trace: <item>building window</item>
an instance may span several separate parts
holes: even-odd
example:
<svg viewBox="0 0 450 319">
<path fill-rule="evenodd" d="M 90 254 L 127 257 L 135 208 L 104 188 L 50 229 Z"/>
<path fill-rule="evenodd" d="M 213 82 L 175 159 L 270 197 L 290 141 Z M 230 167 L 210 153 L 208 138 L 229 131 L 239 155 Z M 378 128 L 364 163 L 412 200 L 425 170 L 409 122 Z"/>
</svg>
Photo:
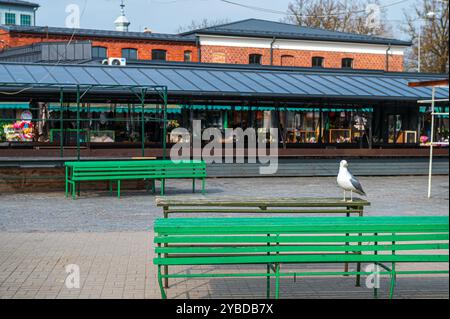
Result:
<svg viewBox="0 0 450 319">
<path fill-rule="evenodd" d="M 107 48 L 105 47 L 97 46 L 93 46 L 92 49 L 92 58 L 98 58 L 105 59 L 108 57 L 107 54 Z"/>
<path fill-rule="evenodd" d="M 351 58 L 346 58 L 342 59 L 342 68 L 346 68 L 349 69 L 353 68 L 353 59 Z"/>
<path fill-rule="evenodd" d="M 262 55 L 260 54 L 250 54 L 249 57 L 249 64 L 260 64 L 258 65 L 262 64 Z"/>
<path fill-rule="evenodd" d="M 9 12 L 5 13 L 5 24 L 8 25 L 16 25 L 16 15 L 13 13 L 7 13 Z"/>
<path fill-rule="evenodd" d="M 128 60 L 137 60 L 138 58 L 138 51 L 137 49 L 125 48 L 127 49 L 122 49 L 122 58 L 124 58 Z"/>
<path fill-rule="evenodd" d="M 31 16 L 29 15 L 23 14 L 22 13 L 20 17 L 21 21 L 20 22 L 22 26 L 31 26 Z"/>
<path fill-rule="evenodd" d="M 152 50 L 152 60 L 165 61 L 167 60 L 167 51 L 165 50 Z"/>
<path fill-rule="evenodd" d="M 324 66 L 324 58 L 322 57 L 313 57 L 312 60 L 312 67 L 318 67 L 320 68 Z"/>
<path fill-rule="evenodd" d="M 192 51 L 185 51 L 184 54 L 184 62 L 192 62 Z"/>
<path fill-rule="evenodd" d="M 294 56 L 288 55 L 283 55 L 281 58 L 281 66 L 294 66 Z"/>
</svg>

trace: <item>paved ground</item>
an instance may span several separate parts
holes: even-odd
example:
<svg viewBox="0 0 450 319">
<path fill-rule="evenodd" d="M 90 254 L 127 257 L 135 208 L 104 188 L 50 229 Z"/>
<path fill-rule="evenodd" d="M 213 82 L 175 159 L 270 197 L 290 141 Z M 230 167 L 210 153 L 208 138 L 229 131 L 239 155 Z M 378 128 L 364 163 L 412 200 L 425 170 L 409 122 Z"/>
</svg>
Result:
<svg viewBox="0 0 450 319">
<path fill-rule="evenodd" d="M 106 191 L 94 193 L 88 191 L 81 194 L 81 198 L 74 201 L 66 199 L 62 193 L 0 194 L 1 206 L 0 231 L 18 232 L 85 232 L 136 231 L 147 231 L 152 229 L 154 219 L 161 217 L 161 210 L 154 205 L 154 196 L 143 191 L 124 191 L 120 201 L 114 196 L 110 196 Z M 449 206 L 449 185 L 448 176 L 438 176 L 434 178 L 433 191 L 434 197 L 431 201 L 426 198 L 427 177 L 362 177 L 361 181 L 373 206 L 366 211 L 372 215 L 447 215 Z M 336 185 L 335 178 L 262 178 L 258 179 L 208 179 L 207 184 L 207 194 L 217 196 L 225 195 L 266 196 L 270 197 L 285 196 L 312 196 L 339 197 L 343 195 Z M 191 181 L 168 181 L 167 195 L 191 195 Z"/>
<path fill-rule="evenodd" d="M 161 216 L 160 210 L 154 206 L 153 196 L 142 192 L 124 192 L 122 201 L 105 193 L 88 193 L 76 201 L 66 200 L 62 193 L 44 194 L 0 194 L 0 298 L 160 298 L 156 280 L 156 270 L 152 263 L 152 225 L 154 219 Z M 449 184 L 448 175 L 434 178 L 434 199 L 425 199 L 426 177 L 361 178 L 373 205 L 366 211 L 372 215 L 448 215 L 449 203 Z M 208 194 L 215 195 L 319 196 L 341 196 L 332 178 L 271 178 L 267 179 L 228 179 L 208 180 Z M 263 298 L 265 293 L 264 279 L 211 279 L 205 280 L 174 280 L 168 295 L 172 298 Z M 373 298 L 370 289 L 354 287 L 354 279 L 350 277 L 334 278 L 304 278 L 300 280 L 283 279 L 281 289 L 282 298 Z M 396 298 L 449 298 L 448 276 L 400 277 Z M 64 283 L 67 276 L 65 266 L 76 263 L 80 268 L 80 289 L 67 289 Z M 168 194 L 188 194 L 190 182 L 169 182 Z M 214 272 L 217 268 L 202 267 L 189 269 L 189 271 Z M 382 297 L 386 297 L 387 277 L 382 280 Z M 328 265 L 323 269 L 340 269 L 339 265 Z M 431 265 L 436 270 L 443 265 Z M 174 267 L 173 271 L 187 270 Z M 243 271 L 252 271 L 248 268 L 241 267 Z"/>
</svg>

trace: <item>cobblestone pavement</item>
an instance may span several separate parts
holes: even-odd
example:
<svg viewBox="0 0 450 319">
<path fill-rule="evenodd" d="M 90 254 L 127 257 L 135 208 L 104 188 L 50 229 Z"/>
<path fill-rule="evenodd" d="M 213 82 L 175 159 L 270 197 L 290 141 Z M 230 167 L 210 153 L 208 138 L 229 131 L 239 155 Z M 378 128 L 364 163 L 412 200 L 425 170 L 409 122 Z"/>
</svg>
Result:
<svg viewBox="0 0 450 319">
<path fill-rule="evenodd" d="M 161 216 L 161 212 L 154 204 L 154 196 L 143 192 L 125 191 L 121 200 L 102 192 L 86 192 L 76 201 L 65 199 L 63 193 L 0 194 L 0 298 L 161 298 L 156 279 L 156 268 L 152 265 L 153 249 L 151 229 L 154 219 Z M 449 206 L 449 185 L 448 176 L 434 177 L 433 200 L 426 199 L 426 177 L 361 178 L 372 205 L 366 212 L 371 215 L 447 215 Z M 285 196 L 341 196 L 333 178 L 271 178 L 267 179 L 208 179 L 207 190 L 210 195 Z M 265 298 L 265 279 L 226 279 L 188 280 L 180 279 L 171 281 L 169 298 Z M 372 291 L 364 287 L 356 288 L 352 277 L 321 278 L 282 279 L 281 296 L 285 298 L 372 298 Z M 399 276 L 396 298 L 449 298 L 448 276 Z M 69 289 L 65 287 L 66 265 L 80 265 L 80 289 Z M 189 194 L 190 182 L 169 182 L 168 194 Z M 312 265 L 294 269 L 335 270 L 342 269 L 340 265 Z M 220 267 L 187 268 L 188 271 L 211 272 L 220 271 Z M 388 278 L 383 278 L 380 297 L 387 297 Z M 431 264 L 432 269 L 448 269 L 447 265 Z M 252 272 L 251 268 L 239 266 L 239 270 Z M 170 271 L 186 271 L 186 268 L 174 268 Z"/>
<path fill-rule="evenodd" d="M 152 232 L 111 232 L 109 233 L 0 233 L 0 298 L 143 298 L 160 298 L 160 292 L 157 284 L 156 269 L 152 264 Z M 168 292 L 169 298 L 265 298 L 265 278 L 230 279 L 171 280 Z M 293 279 L 281 279 L 281 297 L 288 298 L 373 298 L 372 291 L 365 287 L 365 277 L 362 281 L 363 287 L 356 288 L 354 277 L 334 277 L 330 278 L 298 278 L 295 283 Z M 403 276 L 398 278 L 396 298 L 448 298 L 448 276 L 433 276 L 413 277 Z M 80 289 L 66 289 L 65 280 L 67 276 L 65 267 L 74 263 L 80 267 Z M 210 273 L 222 270 L 226 266 L 210 267 L 170 267 L 171 272 L 191 272 Z M 343 270 L 341 265 L 311 265 L 300 268 L 287 266 L 284 268 L 319 270 Z M 386 298 L 388 294 L 388 278 L 384 276 L 381 282 L 380 298 Z M 241 266 L 232 270 L 252 272 L 252 268 Z M 447 265 L 431 266 L 435 269 L 444 269 Z M 404 266 L 397 268 L 401 270 Z"/>
<path fill-rule="evenodd" d="M 161 210 L 154 205 L 155 196 L 144 191 L 124 191 L 122 199 L 118 200 L 116 196 L 111 196 L 105 191 L 96 192 L 87 191 L 81 193 L 81 197 L 75 201 L 65 198 L 63 193 L 0 194 L 0 231 L 17 232 L 99 232 L 122 231 L 147 231 L 152 229 L 154 219 L 162 217 Z M 435 176 L 433 182 L 433 200 L 428 200 L 426 196 L 427 188 L 427 176 L 415 177 L 362 177 L 361 181 L 368 195 L 368 199 L 373 205 L 366 210 L 369 215 L 447 215 L 449 207 L 449 183 L 448 176 Z M 260 178 L 258 179 L 208 179 L 207 184 L 207 194 L 214 196 L 238 195 L 275 197 L 280 196 L 308 196 L 341 197 L 343 194 L 336 184 L 335 178 Z M 168 181 L 167 195 L 190 195 L 192 185 L 190 181 Z"/>
</svg>

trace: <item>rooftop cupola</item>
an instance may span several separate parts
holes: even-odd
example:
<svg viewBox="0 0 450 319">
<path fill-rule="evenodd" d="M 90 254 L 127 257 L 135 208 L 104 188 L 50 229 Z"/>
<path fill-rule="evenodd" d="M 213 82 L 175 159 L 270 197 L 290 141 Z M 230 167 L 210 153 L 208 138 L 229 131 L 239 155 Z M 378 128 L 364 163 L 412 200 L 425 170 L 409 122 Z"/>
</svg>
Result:
<svg viewBox="0 0 450 319">
<path fill-rule="evenodd" d="M 127 17 L 125 15 L 125 5 L 123 1 L 123 0 L 121 2 L 121 15 L 116 19 L 114 23 L 117 31 L 128 32 L 129 25 L 131 24 Z"/>
</svg>

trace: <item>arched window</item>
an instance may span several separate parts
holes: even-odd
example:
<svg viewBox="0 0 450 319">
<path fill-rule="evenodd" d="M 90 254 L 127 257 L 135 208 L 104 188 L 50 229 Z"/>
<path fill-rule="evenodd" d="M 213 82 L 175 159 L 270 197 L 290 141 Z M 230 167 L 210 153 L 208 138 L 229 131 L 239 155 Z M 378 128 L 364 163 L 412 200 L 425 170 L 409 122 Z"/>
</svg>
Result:
<svg viewBox="0 0 450 319">
<path fill-rule="evenodd" d="M 324 67 L 324 58 L 322 57 L 313 57 L 312 60 L 312 67 L 316 67 L 320 68 Z"/>
<path fill-rule="evenodd" d="M 346 68 L 349 69 L 353 68 L 353 59 L 351 58 L 343 58 L 342 61 L 342 68 Z"/>
<path fill-rule="evenodd" d="M 155 49 L 153 50 L 152 51 L 152 60 L 162 61 L 166 61 L 167 59 L 167 52 L 168 51 L 159 49 Z"/>
<path fill-rule="evenodd" d="M 126 48 L 122 49 L 122 58 L 124 58 L 128 60 L 137 60 L 138 58 L 138 51 L 137 49 L 129 48 Z"/>
<path fill-rule="evenodd" d="M 107 49 L 106 47 L 98 46 L 93 46 L 92 49 L 92 58 L 106 59 L 108 57 L 107 54 Z"/>
<path fill-rule="evenodd" d="M 184 62 L 192 62 L 192 51 L 186 50 L 188 51 L 184 51 Z"/>
<path fill-rule="evenodd" d="M 260 54 L 250 54 L 249 57 L 249 64 L 260 64 L 258 65 L 262 64 L 262 55 Z"/>
<path fill-rule="evenodd" d="M 281 56 L 281 66 L 294 66 L 295 64 L 294 60 L 294 56 L 290 55 L 285 55 Z"/>
</svg>

